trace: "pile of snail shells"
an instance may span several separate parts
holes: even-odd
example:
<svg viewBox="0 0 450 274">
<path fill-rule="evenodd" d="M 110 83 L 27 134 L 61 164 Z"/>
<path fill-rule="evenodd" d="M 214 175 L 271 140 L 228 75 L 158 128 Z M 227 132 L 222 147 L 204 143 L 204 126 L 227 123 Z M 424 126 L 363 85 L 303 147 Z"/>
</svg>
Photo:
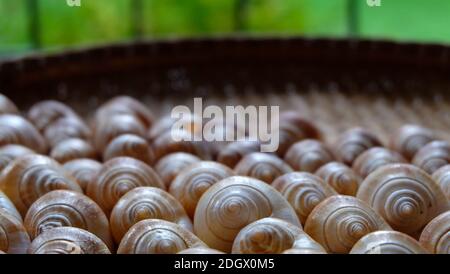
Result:
<svg viewBox="0 0 450 274">
<path fill-rule="evenodd" d="M 273 153 L 260 153 L 260 142 L 250 141 L 220 143 L 197 141 L 188 138 L 178 141 L 171 136 L 193 137 L 201 133 L 203 122 L 194 115 L 182 119 L 183 128 L 173 132 L 172 127 L 177 120 L 167 116 L 156 118 L 144 104 L 128 96 L 116 97 L 99 106 L 90 120 L 85 120 L 66 104 L 52 100 L 39 102 L 23 113 L 8 97 L 0 95 L 0 253 L 62 254 L 307 254 L 347 253 L 354 254 L 418 254 L 425 253 L 450 254 L 450 145 L 432 130 L 418 125 L 405 125 L 394 132 L 385 145 L 376 134 L 365 128 L 351 128 L 335 138 L 336 142 L 327 144 L 316 126 L 291 110 L 280 115 L 280 149 Z M 222 130 L 232 127 L 224 123 Z"/>
</svg>

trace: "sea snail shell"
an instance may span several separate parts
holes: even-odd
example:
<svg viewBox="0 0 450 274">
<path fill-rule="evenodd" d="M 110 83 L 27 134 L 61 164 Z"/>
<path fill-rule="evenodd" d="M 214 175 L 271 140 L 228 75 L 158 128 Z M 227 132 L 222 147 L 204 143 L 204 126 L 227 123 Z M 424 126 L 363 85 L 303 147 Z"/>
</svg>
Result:
<svg viewBox="0 0 450 274">
<path fill-rule="evenodd" d="M 35 152 L 28 148 L 20 145 L 16 145 L 12 144 L 10 145 L 6 145 L 0 148 L 0 172 L 11 162 L 16 159 L 22 156 L 30 154 L 34 154 Z"/>
<path fill-rule="evenodd" d="M 30 244 L 30 239 L 21 221 L 7 212 L 1 209 L 0 210 L 0 249 L 7 253 L 12 254 L 25 254 Z"/>
<path fill-rule="evenodd" d="M 417 125 L 413 125 L 409 124 L 401 127 L 397 130 L 392 135 L 390 139 L 390 148 L 402 154 L 407 160 L 411 160 L 418 151 L 427 144 L 432 141 L 436 140 L 435 133 L 430 129 L 422 127 Z"/>
<path fill-rule="evenodd" d="M 58 227 L 44 232 L 37 237 L 31 244 L 28 251 L 29 254 L 110 254 L 110 251 L 104 242 L 102 242 L 100 238 L 85 230 L 73 227 Z"/>
<path fill-rule="evenodd" d="M 15 217 L 22 222 L 22 217 L 14 205 L 8 197 L 1 191 L 0 192 L 0 210 L 2 210 L 6 212 L 10 215 L 14 217 Z"/>
<path fill-rule="evenodd" d="M 426 254 L 428 253 L 416 240 L 409 236 L 405 234 L 395 231 L 378 231 L 368 234 L 359 240 L 354 246 L 350 252 L 350 254 Z"/>
<path fill-rule="evenodd" d="M 80 193 L 63 190 L 56 190 L 48 193 L 37 200 L 29 209 L 25 218 L 24 224 L 31 238 L 35 238 L 45 231 L 60 227 L 77 227 L 88 231 L 94 234 L 98 237 L 111 249 L 113 248 L 113 243 L 108 220 L 99 206 L 89 198 Z"/>
<path fill-rule="evenodd" d="M 432 180 L 431 177 L 419 168 L 412 165 L 404 164 L 392 164 L 381 167 L 369 175 L 361 184 L 356 197 L 366 202 L 388 222 L 392 228 L 398 231 L 417 237 L 424 226 L 435 217 L 449 208 L 447 199 L 437 183 Z"/>
<path fill-rule="evenodd" d="M 294 168 L 294 170 L 301 171 L 309 172 L 313 173 L 322 166 L 334 160 L 334 157 L 332 153 L 322 142 L 315 140 L 303 140 L 305 141 L 298 142 L 291 146 L 287 152 L 284 159 L 288 164 Z"/>
<path fill-rule="evenodd" d="M 39 132 L 33 125 L 23 118 L 17 115 L 5 114 L 0 115 L 0 147 L 9 144 L 15 144 L 22 145 L 29 148 L 34 150 L 39 153 L 45 154 L 48 150 L 46 142 L 42 135 Z"/>
<path fill-rule="evenodd" d="M 17 159 L 5 168 L 2 173 L 0 179 L 0 189 L 9 197 L 23 217 L 33 202 L 34 202 L 40 197 L 49 192 L 55 190 L 63 189 L 75 191 L 80 193 L 83 191 L 74 178 L 67 174 L 59 164 L 54 160 L 44 156 L 31 154 L 21 157 Z"/>
<path fill-rule="evenodd" d="M 117 157 L 105 163 L 97 175 L 93 183 L 88 185 L 87 190 L 87 195 L 93 199 L 105 212 L 108 216 L 114 206 L 121 197 L 129 191 L 137 187 L 148 186 L 158 187 L 165 190 L 165 185 L 156 173 L 151 167 L 140 161 L 129 157 Z"/>
<path fill-rule="evenodd" d="M 139 222 L 130 228 L 123 238 L 117 251 L 118 254 L 175 254 L 186 249 L 196 247 L 208 247 L 196 236 L 187 230 L 176 224 L 162 220 L 148 219 Z"/>
<path fill-rule="evenodd" d="M 385 165 L 396 163 L 406 163 L 406 161 L 399 153 L 380 147 L 373 147 L 360 154 L 355 160 L 353 164 L 353 168 L 357 174 L 358 174 L 363 178 L 367 177 L 367 176 L 378 168 Z"/>
<path fill-rule="evenodd" d="M 374 231 L 383 230 L 391 230 L 390 226 L 384 221 L 382 217 L 369 207 L 370 206 L 358 199 L 350 196 L 342 196 L 338 195 L 327 198 L 314 208 L 307 220 L 305 226 L 305 232 L 322 245 L 331 253 L 348 253 L 356 242 L 365 235 Z"/>
<path fill-rule="evenodd" d="M 235 170 L 236 174 L 242 176 L 247 176 L 255 178 L 270 184 L 277 178 L 282 175 L 293 171 L 291 167 L 282 160 L 275 155 L 257 152 L 253 152 L 243 157 L 241 161 L 236 165 Z"/>
<path fill-rule="evenodd" d="M 252 141 L 237 141 L 229 144 L 223 149 L 219 153 L 217 157 L 217 161 L 233 169 L 239 161 L 246 155 L 254 152 L 258 152 L 260 149 L 260 143 Z"/>
<path fill-rule="evenodd" d="M 337 192 L 320 178 L 312 174 L 304 172 L 292 172 L 284 175 L 275 180 L 272 184 L 273 187 L 280 192 L 283 196 L 295 210 L 298 217 L 303 225 L 311 211 L 323 200 L 330 196 L 337 195 Z"/>
<path fill-rule="evenodd" d="M 15 114 L 19 113 L 19 111 L 17 107 L 9 98 L 2 94 L 0 94 L 0 114 L 5 114 L 9 113 L 11 114 Z"/>
<path fill-rule="evenodd" d="M 273 188 L 269 185 L 259 180 L 247 177 L 235 176 L 225 179 L 215 184 L 206 191 L 200 199 L 195 212 L 194 223 L 194 230 L 197 236 L 212 248 L 227 252 L 231 251 L 233 242 L 236 236 L 242 228 L 255 221 L 265 217 L 272 217 L 282 219 L 300 227 L 302 227 L 294 211 L 287 201 Z"/>
<path fill-rule="evenodd" d="M 233 244 L 232 253 L 237 254 L 279 254 L 290 249 L 309 250 L 312 254 L 315 251 L 319 253 L 324 253 L 325 251 L 322 246 L 316 242 L 310 237 L 299 227 L 282 220 L 274 218 L 264 218 L 248 225 L 241 230 L 236 237 Z"/>
<path fill-rule="evenodd" d="M 28 119 L 35 125 L 38 130 L 42 132 L 50 125 L 56 121 L 61 118 L 68 117 L 73 117 L 79 119 L 78 115 L 68 106 L 60 102 L 52 100 L 46 100 L 48 101 L 43 101 L 36 104 L 31 107 L 28 113 Z"/>
<path fill-rule="evenodd" d="M 450 144 L 445 141 L 434 141 L 429 143 L 420 149 L 413 158 L 412 163 L 417 166 L 421 168 L 427 172 L 431 175 L 432 174 L 441 167 L 446 165 L 450 163 Z"/>
<path fill-rule="evenodd" d="M 75 178 L 83 190 L 85 193 L 89 184 L 93 184 L 96 176 L 102 167 L 101 163 L 91 159 L 77 159 L 65 163 L 63 166 L 67 173 Z"/>
<path fill-rule="evenodd" d="M 450 210 L 433 219 L 424 229 L 421 235 L 420 239 L 420 243 L 428 250 L 432 253 L 439 254 L 450 254 Z"/>
<path fill-rule="evenodd" d="M 51 150 L 50 155 L 52 158 L 63 164 L 69 161 L 77 159 L 85 158 L 89 158 L 94 159 L 97 157 L 97 153 L 91 144 L 83 140 L 79 139 L 68 139 L 59 143 Z"/>
<path fill-rule="evenodd" d="M 177 153 L 173 153 L 166 156 L 160 159 L 156 164 L 154 168 L 164 182 L 167 188 L 169 188 L 174 178 L 185 168 L 190 165 L 201 161 L 201 159 L 196 156 L 186 153 L 181 152 Z"/>
<path fill-rule="evenodd" d="M 336 155 L 339 160 L 349 166 L 351 166 L 356 158 L 362 153 L 371 147 L 382 146 L 381 142 L 379 140 L 375 135 L 368 131 L 362 128 L 352 128 L 341 134 L 335 146 L 336 148 Z"/>
<path fill-rule="evenodd" d="M 192 218 L 200 198 L 212 185 L 226 178 L 234 175 L 233 170 L 221 164 L 214 162 L 203 161 L 201 162 L 195 163 L 182 171 L 178 175 L 173 181 L 170 187 L 169 191 L 183 206 L 186 210 L 187 214 Z"/>
<path fill-rule="evenodd" d="M 153 164 L 155 156 L 153 150 L 148 142 L 143 138 L 139 136 L 130 134 L 125 134 L 117 137 L 110 142 L 103 153 L 103 161 L 107 161 L 113 158 L 118 157 L 129 157 L 137 159 L 142 161 L 149 165 Z"/>
<path fill-rule="evenodd" d="M 336 192 L 340 194 L 345 195 L 355 196 L 359 186 L 361 180 L 360 176 L 356 174 L 353 170 L 344 164 L 337 162 L 330 162 L 319 169 L 315 174 L 321 178 L 333 188 Z"/>
<path fill-rule="evenodd" d="M 80 118 L 72 117 L 64 117 L 54 122 L 47 127 L 43 133 L 45 138 L 48 142 L 51 147 L 53 147 L 65 140 L 75 138 L 84 140 L 89 141 L 92 139 L 92 133 L 90 128 Z"/>
<path fill-rule="evenodd" d="M 119 243 L 126 232 L 135 224 L 142 220 L 149 219 L 161 219 L 178 224 L 185 229 L 189 231 L 193 230 L 191 221 L 190 220 L 181 204 L 173 196 L 161 189 L 152 187 L 138 187 L 125 194 L 117 203 L 112 211 L 110 219 L 112 231 L 115 241 Z"/>
<path fill-rule="evenodd" d="M 450 165 L 447 165 L 440 168 L 433 173 L 432 177 L 440 186 L 444 193 L 450 201 Z"/>
<path fill-rule="evenodd" d="M 191 254 L 199 254 L 197 255 L 206 254 L 225 254 L 225 253 L 218 250 L 202 247 L 195 247 L 187 249 L 186 249 L 179 252 L 176 254 L 182 254 L 186 255 Z"/>
</svg>

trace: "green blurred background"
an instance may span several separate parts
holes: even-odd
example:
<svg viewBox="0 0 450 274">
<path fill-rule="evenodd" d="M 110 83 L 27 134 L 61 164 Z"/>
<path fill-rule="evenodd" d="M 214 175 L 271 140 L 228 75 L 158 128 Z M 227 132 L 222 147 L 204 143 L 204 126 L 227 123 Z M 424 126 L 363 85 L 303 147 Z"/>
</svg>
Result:
<svg viewBox="0 0 450 274">
<path fill-rule="evenodd" d="M 308 36 L 382 38 L 426 42 L 450 43 L 450 0 L 381 0 L 381 7 L 369 7 L 365 0 L 81 0 L 82 7 L 69 7 L 65 0 L 0 0 L 0 55 L 20 54 L 30 50 L 41 49 L 52 50 L 70 46 L 96 44 L 143 38 L 180 37 L 239 34 L 256 35 L 304 35 Z"/>
</svg>

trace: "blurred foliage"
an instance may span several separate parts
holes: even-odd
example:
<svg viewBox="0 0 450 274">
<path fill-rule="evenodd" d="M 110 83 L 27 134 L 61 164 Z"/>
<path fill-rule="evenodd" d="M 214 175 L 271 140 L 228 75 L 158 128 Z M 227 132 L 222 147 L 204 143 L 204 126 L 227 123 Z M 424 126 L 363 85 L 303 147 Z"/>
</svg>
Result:
<svg viewBox="0 0 450 274">
<path fill-rule="evenodd" d="M 348 35 L 349 25 L 348 3 L 352 0 L 143 0 L 143 8 L 137 12 L 142 12 L 142 29 L 145 37 L 190 36 L 223 35 L 237 32 L 254 35 L 299 35 L 344 37 Z M 133 15 L 132 0 L 82 0 L 82 7 L 68 7 L 65 0 L 38 0 L 41 43 L 43 47 L 50 48 L 97 43 L 104 43 L 129 39 L 133 39 L 133 24 L 139 23 Z M 382 0 L 382 6 L 377 8 L 368 7 L 365 0 L 355 0 L 357 7 L 356 12 L 358 34 L 362 37 L 439 42 L 450 43 L 450 0 Z M 0 53 L 20 52 L 30 49 L 33 44 L 30 40 L 29 17 L 27 6 L 28 0 L 0 0 Z M 239 10 L 239 1 L 242 5 Z"/>
</svg>

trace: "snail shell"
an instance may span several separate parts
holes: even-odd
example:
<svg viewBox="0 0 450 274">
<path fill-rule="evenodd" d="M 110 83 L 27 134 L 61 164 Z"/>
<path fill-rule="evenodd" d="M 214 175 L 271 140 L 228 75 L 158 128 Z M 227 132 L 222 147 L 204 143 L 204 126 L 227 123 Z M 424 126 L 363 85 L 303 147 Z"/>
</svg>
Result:
<svg viewBox="0 0 450 274">
<path fill-rule="evenodd" d="M 335 146 L 336 148 L 336 155 L 339 161 L 344 163 L 349 166 L 351 166 L 356 158 L 362 153 L 368 149 L 374 147 L 379 146 L 383 146 L 379 140 L 375 135 L 368 131 L 362 128 L 352 128 L 341 134 Z"/>
<path fill-rule="evenodd" d="M 226 178 L 234 175 L 233 170 L 221 164 L 214 162 L 203 161 L 201 162 L 195 163 L 190 166 L 179 173 L 172 183 L 169 191 L 184 207 L 188 215 L 192 218 L 200 198 L 212 185 Z"/>
<path fill-rule="evenodd" d="M 17 115 L 5 114 L 0 115 L 0 147 L 9 144 L 16 144 L 25 146 L 34 150 L 39 153 L 45 154 L 48 148 L 45 140 L 42 136 L 36 129 L 33 125 L 23 118 Z"/>
<path fill-rule="evenodd" d="M 314 208 L 307 220 L 305 226 L 305 232 L 322 245 L 329 253 L 348 253 L 356 242 L 364 236 L 374 231 L 383 230 L 391 230 L 390 226 L 384 221 L 382 217 L 373 210 L 365 203 L 354 197 L 337 195 L 327 198 Z"/>
<path fill-rule="evenodd" d="M 242 160 L 236 165 L 235 170 L 236 174 L 243 176 L 247 176 L 255 178 L 270 184 L 277 178 L 282 175 L 293 171 L 291 167 L 282 160 L 275 155 L 257 152 L 244 156 Z"/>
<path fill-rule="evenodd" d="M 321 178 L 333 188 L 336 192 L 340 194 L 345 195 L 355 196 L 359 186 L 361 179 L 353 170 L 344 164 L 337 162 L 330 162 L 319 169 L 315 174 Z"/>
<path fill-rule="evenodd" d="M 156 163 L 155 168 L 156 171 L 160 176 L 164 182 L 167 188 L 169 188 L 174 178 L 185 168 L 190 165 L 201 161 L 201 159 L 191 154 L 180 152 L 178 153 L 173 153 L 166 156 L 162 158 Z"/>
<path fill-rule="evenodd" d="M 15 217 L 22 222 L 22 217 L 14 205 L 8 197 L 1 191 L 0 192 L 0 210 L 2 210 L 12 216 Z"/>
<path fill-rule="evenodd" d="M 312 252 L 324 253 L 325 251 L 322 246 L 316 242 L 310 237 L 299 227 L 282 220 L 274 218 L 264 218 L 248 225 L 239 232 L 234 241 L 232 251 L 233 254 L 279 254 L 287 250 L 292 249 L 309 250 Z"/>
<path fill-rule="evenodd" d="M 0 172 L 11 162 L 16 159 L 22 156 L 30 154 L 34 154 L 35 152 L 28 148 L 20 145 L 16 145 L 12 144 L 13 145 L 6 145 L 0 148 Z"/>
<path fill-rule="evenodd" d="M 200 199 L 195 212 L 194 223 L 194 230 L 197 236 L 205 242 L 210 247 L 225 252 L 231 252 L 233 242 L 236 236 L 242 228 L 255 221 L 267 217 L 272 217 L 282 219 L 300 227 L 302 227 L 294 211 L 288 202 L 273 188 L 269 185 L 259 180 L 247 177 L 234 176 L 225 179 L 215 184 L 206 191 Z"/>
<path fill-rule="evenodd" d="M 32 205 L 28 211 L 24 221 L 25 226 L 32 240 L 45 231 L 59 227 L 77 227 L 88 231 L 94 234 L 101 239 L 109 248 L 113 249 L 113 243 L 108 220 L 105 214 L 97 204 L 89 198 L 80 193 L 63 190 L 56 190 L 48 193 L 41 197 Z"/>
<path fill-rule="evenodd" d="M 416 237 L 425 225 L 435 217 L 449 208 L 447 199 L 437 183 L 432 180 L 431 177 L 419 168 L 412 165 L 404 164 L 391 164 L 379 168 L 368 176 L 361 184 L 356 197 L 366 202 L 388 222 L 393 229 L 410 235 Z"/>
<path fill-rule="evenodd" d="M 95 201 L 105 212 L 108 215 L 119 199 L 129 191 L 135 188 L 143 186 L 151 186 L 165 189 L 165 185 L 153 169 L 141 161 L 127 157 L 117 157 L 106 162 L 98 173 L 93 183 L 88 185 L 87 190 L 87 195 Z"/>
<path fill-rule="evenodd" d="M 0 210 L 0 249 L 10 254 L 25 254 L 30 244 L 30 239 L 21 221 L 7 212 L 1 209 Z"/>
<path fill-rule="evenodd" d="M 334 160 L 334 157 L 332 153 L 322 142 L 315 140 L 304 140 L 296 143 L 290 147 L 285 156 L 285 161 L 296 170 L 308 172 L 313 173 L 322 166 Z"/>
<path fill-rule="evenodd" d="M 446 165 L 450 163 L 450 144 L 445 141 L 434 141 L 429 143 L 420 149 L 413 158 L 412 163 L 417 166 L 421 168 L 430 174 L 432 174 L 441 167 Z"/>
<path fill-rule="evenodd" d="M 424 248 L 435 254 L 450 254 L 450 210 L 433 219 L 424 229 L 422 233 L 420 238 L 420 242 Z"/>
<path fill-rule="evenodd" d="M 102 164 L 94 160 L 90 159 L 77 159 L 65 163 L 63 166 L 67 173 L 75 178 L 85 193 L 87 189 L 87 186 L 94 183 L 95 178 L 102 167 Z"/>
<path fill-rule="evenodd" d="M 301 223 L 304 224 L 311 211 L 322 201 L 330 196 L 337 195 L 337 192 L 319 177 L 309 173 L 303 172 L 292 172 L 284 175 L 275 180 L 272 185 L 275 189 L 279 191 L 294 209 Z"/>
<path fill-rule="evenodd" d="M 44 156 L 31 154 L 21 157 L 17 159 L 5 168 L 2 173 L 0 179 L 0 188 L 12 201 L 22 216 L 25 216 L 27 210 L 38 198 L 51 191 L 56 190 L 63 189 L 76 191 L 81 193 L 82 190 L 74 178 L 67 174 L 59 164 L 54 160 Z"/>
<path fill-rule="evenodd" d="M 59 119 L 48 126 L 43 133 L 46 139 L 52 148 L 64 140 L 76 138 L 88 141 L 92 139 L 92 134 L 91 130 L 80 118 L 72 117 L 65 117 Z"/>
<path fill-rule="evenodd" d="M 233 169 L 239 161 L 246 155 L 254 152 L 258 152 L 260 149 L 260 143 L 252 141 L 237 141 L 229 144 L 223 149 L 219 153 L 217 157 L 217 161 Z"/>
<path fill-rule="evenodd" d="M 31 244 L 28 250 L 28 254 L 110 254 L 110 251 L 106 245 L 102 240 L 92 233 L 82 229 L 73 227 L 58 227 L 41 233 Z"/>
<path fill-rule="evenodd" d="M 139 222 L 130 228 L 123 238 L 117 251 L 118 254 L 175 254 L 186 249 L 196 247 L 207 247 L 200 239 L 191 232 L 174 223 L 168 222 L 163 220 L 150 219 Z"/>
<path fill-rule="evenodd" d="M 42 132 L 50 125 L 56 121 L 61 118 L 68 117 L 73 117 L 79 119 L 78 115 L 68 106 L 60 102 L 52 100 L 46 100 L 48 101 L 43 101 L 36 104 L 31 107 L 28 113 L 28 119 L 35 125 L 38 130 Z"/>
<path fill-rule="evenodd" d="M 447 165 L 440 168 L 433 173 L 432 177 L 440 186 L 447 198 L 450 200 L 450 165 Z"/>
<path fill-rule="evenodd" d="M 436 140 L 435 133 L 430 129 L 415 125 L 405 125 L 401 127 L 397 130 L 392 135 L 390 139 L 390 148 L 402 154 L 407 160 L 411 160 L 418 151 L 424 146 L 430 142 Z"/>
<path fill-rule="evenodd" d="M 149 165 L 152 165 L 155 157 L 152 149 L 148 142 L 143 138 L 135 135 L 129 134 L 125 134 L 117 137 L 111 141 L 103 153 L 103 160 L 107 161 L 113 158 L 122 156 L 134 158 L 142 161 Z"/>
<path fill-rule="evenodd" d="M 406 160 L 398 153 L 385 148 L 379 147 L 373 147 L 360 154 L 355 160 L 353 164 L 353 168 L 357 174 L 364 178 L 374 171 L 378 168 L 385 165 L 396 163 L 406 163 Z"/>
<path fill-rule="evenodd" d="M 366 235 L 357 242 L 354 246 L 350 252 L 350 254 L 426 254 L 428 253 L 416 240 L 409 236 L 405 234 L 395 231 L 377 231 Z"/>
<path fill-rule="evenodd" d="M 135 224 L 142 220 L 149 219 L 161 219 L 178 224 L 185 229 L 192 232 L 192 224 L 183 207 L 172 195 L 158 188 L 150 187 L 139 187 L 130 191 L 119 200 L 112 211 L 110 219 L 113 236 L 117 243 L 119 243 L 126 232 Z"/>
<path fill-rule="evenodd" d="M 50 153 L 50 157 L 63 164 L 72 160 L 84 158 L 90 158 L 94 159 L 98 156 L 91 144 L 81 139 L 68 139 L 59 143 L 52 149 Z"/>
<path fill-rule="evenodd" d="M 186 255 L 191 254 L 199 254 L 197 255 L 206 254 L 217 254 L 215 255 L 221 254 L 225 254 L 225 253 L 218 250 L 202 247 L 196 247 L 192 248 L 189 248 L 181 251 L 176 254 L 182 254 Z"/>
<path fill-rule="evenodd" d="M 2 94 L 0 94 L 0 114 L 18 114 L 19 112 L 18 108 L 17 107 L 9 98 Z"/>
</svg>

